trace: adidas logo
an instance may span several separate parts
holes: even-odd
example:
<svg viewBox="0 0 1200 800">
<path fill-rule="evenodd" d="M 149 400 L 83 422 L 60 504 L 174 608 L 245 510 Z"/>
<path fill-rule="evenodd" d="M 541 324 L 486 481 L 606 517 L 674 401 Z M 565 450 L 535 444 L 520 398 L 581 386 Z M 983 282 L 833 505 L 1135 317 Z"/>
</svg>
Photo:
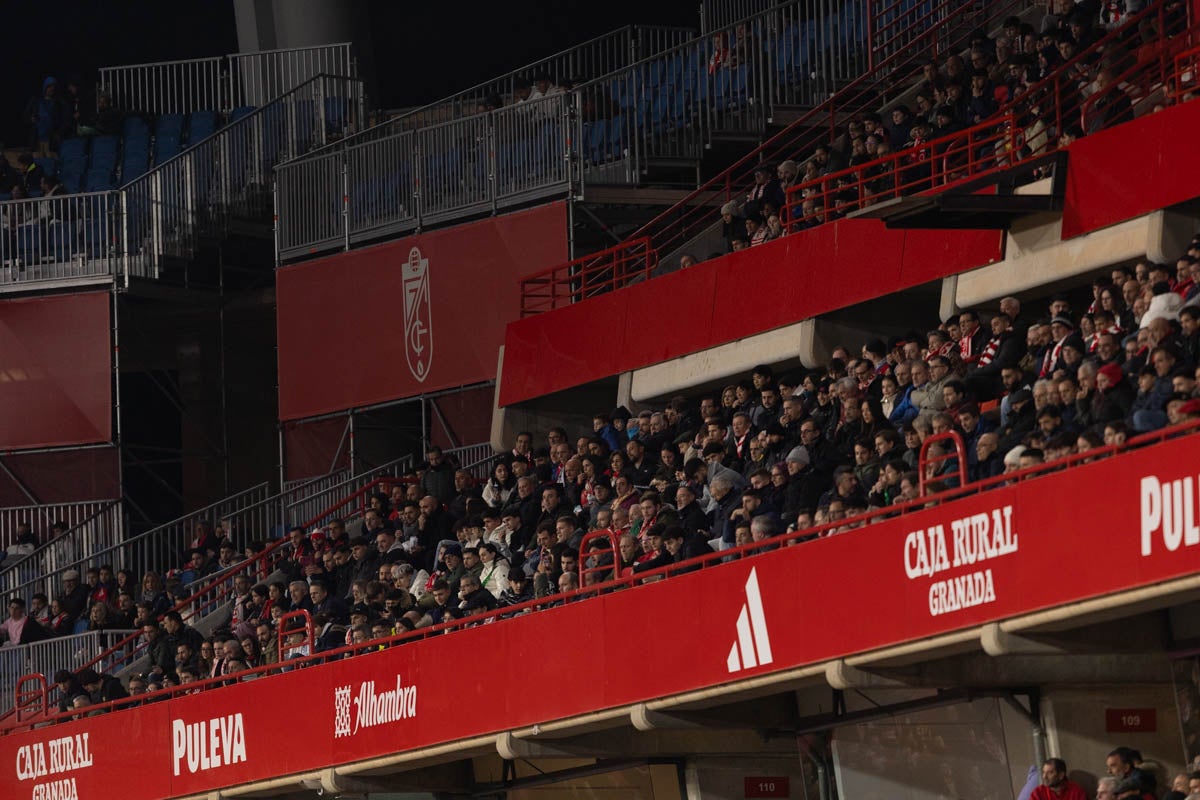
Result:
<svg viewBox="0 0 1200 800">
<path fill-rule="evenodd" d="M 746 602 L 742 607 L 736 623 L 737 637 L 730 650 L 727 659 L 728 672 L 732 673 L 772 663 L 773 659 L 760 591 L 755 568 L 751 570 L 745 586 Z"/>
</svg>

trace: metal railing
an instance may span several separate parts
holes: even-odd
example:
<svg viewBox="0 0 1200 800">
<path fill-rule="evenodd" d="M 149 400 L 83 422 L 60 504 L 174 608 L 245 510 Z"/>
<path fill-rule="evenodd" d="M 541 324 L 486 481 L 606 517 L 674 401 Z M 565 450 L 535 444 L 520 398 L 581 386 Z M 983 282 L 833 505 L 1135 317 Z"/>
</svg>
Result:
<svg viewBox="0 0 1200 800">
<path fill-rule="evenodd" d="M 781 214 L 786 232 L 803 230 L 888 200 L 935 190 L 943 190 L 953 184 L 1011 167 L 1019 158 L 1019 130 L 1014 116 L 1008 115 L 938 138 L 922 142 L 910 148 L 791 187 L 786 191 L 786 202 Z"/>
<path fill-rule="evenodd" d="M 94 562 L 98 566 L 103 554 L 120 547 L 125 540 L 126 523 L 123 502 L 116 500 L 105 503 L 90 515 L 78 522 L 57 538 L 46 542 L 25 557 L 6 559 L 0 572 L 0 591 L 7 596 L 20 596 L 28 601 L 32 594 L 41 591 L 51 598 L 57 596 L 62 571 L 73 568 L 79 569 L 81 574 Z"/>
<path fill-rule="evenodd" d="M 365 111 L 360 80 L 321 74 L 216 132 L 115 191 L 0 202 L 0 276 L 6 285 L 24 286 L 33 283 L 83 281 L 103 277 L 160 279 L 168 258 L 191 258 L 202 235 L 222 235 L 231 218 L 269 221 L 272 208 L 271 189 L 275 164 L 310 151 L 360 127 Z"/>
<path fill-rule="evenodd" d="M 322 73 L 354 78 L 357 70 L 349 42 L 328 45 L 233 54 L 206 58 L 100 68 L 99 88 L 111 98 L 113 108 L 149 114 L 186 113 L 202 110 L 229 112 L 244 106 L 260 106 Z"/>
<path fill-rule="evenodd" d="M 447 97 L 392 117 L 352 137 L 346 144 L 354 145 L 389 137 L 396 133 L 478 114 L 491 108 L 490 103 L 509 104 L 514 101 L 516 87 L 519 82 L 530 81 L 540 75 L 548 77 L 553 86 L 563 86 L 566 81 L 576 83 L 611 73 L 655 53 L 693 38 L 696 32 L 692 28 L 656 26 L 626 26 L 589 40 Z"/>
<path fill-rule="evenodd" d="M 0 549 L 5 549 L 15 543 L 19 526 L 27 524 L 39 542 L 43 542 L 49 537 L 52 525 L 61 522 L 70 528 L 91 517 L 113 502 L 109 500 L 95 500 L 70 503 L 57 503 L 0 508 Z"/>
<path fill-rule="evenodd" d="M 116 274 L 122 265 L 120 244 L 118 240 L 120 207 L 119 199 L 113 192 L 102 192 L 0 201 L 0 277 L 7 282 L 21 284 L 70 279 L 82 279 Z"/>
<path fill-rule="evenodd" d="M 29 644 L 0 648 L 0 715 L 13 708 L 14 692 L 20 678 L 28 674 L 42 675 L 48 684 L 52 684 L 55 672 L 61 669 L 76 670 L 92 659 L 107 653 L 93 668 L 98 672 L 105 672 L 123 659 L 124 654 L 112 649 L 137 631 L 129 630 L 107 629 L 100 631 L 91 631 L 59 637 Z M 30 620 L 26 624 L 39 624 Z"/>
<path fill-rule="evenodd" d="M 720 226 L 719 209 L 727 201 L 745 196 L 753 184 L 753 171 L 757 165 L 807 156 L 816 145 L 836 140 L 842 126 L 855 115 L 880 109 L 890 92 L 915 83 L 927 57 L 965 50 L 976 28 L 992 29 L 1006 18 L 1030 5 L 1030 0 L 1001 0 L 983 5 L 957 0 L 932 0 L 921 7 L 926 9 L 920 16 L 906 17 L 912 28 L 891 27 L 882 39 L 892 44 L 880 50 L 878 33 L 871 45 L 873 66 L 809 111 L 802 113 L 796 121 L 631 234 L 628 241 L 649 237 L 653 249 L 664 259 L 709 234 L 714 225 Z M 786 97 L 784 83 L 778 83 L 771 94 Z M 778 65 L 777 59 L 770 72 L 778 75 Z"/>
<path fill-rule="evenodd" d="M 358 127 L 364 114 L 361 84 L 357 79 L 323 75 L 313 78 L 160 165 L 121 189 L 126 207 L 125 236 L 131 250 L 149 254 L 154 272 L 144 277 L 159 277 L 163 256 L 186 258 L 194 254 L 200 235 L 223 231 L 231 218 L 268 220 L 271 212 L 272 170 L 276 164 L 307 152 Z"/>
<path fill-rule="evenodd" d="M 648 238 L 640 238 L 528 276 L 521 280 L 521 314 L 522 318 L 580 301 L 651 276 L 658 263 L 657 254 L 653 249 Z"/>
<path fill-rule="evenodd" d="M 575 126 L 569 94 L 557 95 L 341 148 L 314 157 L 281 164 L 276 168 L 277 253 L 281 261 L 317 252 L 348 248 L 353 244 L 472 214 L 493 212 L 537 198 L 568 194 L 574 173 L 571 144 Z"/>
<path fill-rule="evenodd" d="M 264 483 L 216 502 L 133 537 L 123 539 L 99 536 L 85 523 L 54 542 L 49 543 L 26 559 L 37 567 L 32 575 L 19 564 L 13 570 L 0 573 L 0 584 L 7 595 L 28 598 L 35 592 L 42 592 L 52 599 L 60 593 L 62 571 L 76 568 L 82 575 L 88 567 L 110 564 L 116 570 L 130 570 L 139 577 L 146 571 L 154 571 L 160 574 L 184 564 L 189 541 L 197 523 L 227 521 L 240 545 L 245 545 L 250 538 L 269 539 L 271 534 L 270 521 L 274 515 L 262 507 L 269 494 L 268 485 Z"/>
</svg>

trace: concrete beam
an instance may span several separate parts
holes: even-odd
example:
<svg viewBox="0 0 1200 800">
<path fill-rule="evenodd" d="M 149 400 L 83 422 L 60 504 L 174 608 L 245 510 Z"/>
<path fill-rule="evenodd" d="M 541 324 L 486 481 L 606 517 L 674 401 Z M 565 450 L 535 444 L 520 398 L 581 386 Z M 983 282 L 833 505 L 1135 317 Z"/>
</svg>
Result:
<svg viewBox="0 0 1200 800">
<path fill-rule="evenodd" d="M 848 689 L 864 689 L 907 688 L 909 684 L 898 679 L 849 665 L 845 660 L 840 659 L 829 663 L 826 667 L 826 679 L 831 688 L 843 690 Z"/>
<path fill-rule="evenodd" d="M 990 623 L 982 627 L 980 639 L 984 652 L 991 656 L 998 656 L 1022 654 L 1036 655 L 1059 654 L 1067 652 L 1063 647 L 1031 639 L 1004 631 L 998 623 Z"/>
<path fill-rule="evenodd" d="M 496 749 L 501 758 L 508 760 L 525 759 L 555 759 L 560 758 L 571 759 L 616 757 L 622 755 L 620 750 L 605 752 L 587 745 L 569 744 L 562 741 L 535 741 L 517 738 L 510 732 L 503 732 L 496 737 Z"/>
</svg>

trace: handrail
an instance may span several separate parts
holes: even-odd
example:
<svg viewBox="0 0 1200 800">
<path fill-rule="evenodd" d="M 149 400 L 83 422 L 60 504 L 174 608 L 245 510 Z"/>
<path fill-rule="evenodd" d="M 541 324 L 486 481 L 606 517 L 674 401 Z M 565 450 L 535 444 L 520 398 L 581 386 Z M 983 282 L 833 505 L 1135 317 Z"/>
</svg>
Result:
<svg viewBox="0 0 1200 800">
<path fill-rule="evenodd" d="M 967 455 L 962 437 L 957 430 L 950 430 L 945 432 L 927 436 L 922 442 L 918 460 L 919 486 L 919 496 L 928 496 L 928 485 L 933 482 L 935 478 L 930 477 L 928 467 L 939 465 L 947 461 L 956 460 L 959 487 L 968 484 Z M 932 445 L 945 441 L 951 441 L 955 450 L 933 457 L 928 456 L 928 452 Z"/>
<path fill-rule="evenodd" d="M 613 591 L 646 583 L 648 579 L 663 578 L 776 549 L 784 542 L 803 547 L 800 537 L 808 541 L 840 529 L 861 527 L 872 522 L 916 512 L 996 488 L 1058 472 L 1068 467 L 1200 432 L 1200 420 L 1194 420 L 1131 438 L 1123 445 L 1108 445 L 946 490 L 937 494 L 815 526 L 807 530 L 779 534 L 764 540 L 714 552 L 662 567 L 525 602 L 359 644 L 354 644 L 229 675 L 196 682 L 185 687 L 172 687 L 130 698 L 89 706 L 89 711 L 117 710 L 205 687 L 215 687 L 232 680 L 250 679 L 299 667 L 342 659 L 352 654 L 378 651 L 379 646 L 393 646 L 512 617 L 541 608 L 551 608 L 590 598 L 600 597 Z M 51 722 L 69 720 L 73 714 L 60 712 L 46 717 Z M 10 723 L 0 728 L 5 733 L 28 726 Z"/>
<path fill-rule="evenodd" d="M 788 232 L 817 224 L 810 214 L 801 213 L 800 208 L 806 200 L 823 209 L 825 221 L 879 201 L 912 194 L 921 194 L 935 189 L 941 191 L 950 185 L 1010 168 L 1017 158 L 1019 146 L 1016 118 L 1010 113 L 1000 117 L 913 146 L 788 188 L 785 193 L 786 202 L 780 214 Z"/>
<path fill-rule="evenodd" d="M 16 719 L 18 723 L 46 715 L 48 710 L 47 701 L 48 685 L 44 675 L 40 673 L 33 673 L 20 676 L 14 687 L 14 707 Z M 37 685 L 32 689 L 24 688 L 31 683 Z"/>
<path fill-rule="evenodd" d="M 286 647 L 286 637 L 296 632 L 295 628 L 291 628 L 286 624 L 293 619 L 303 619 L 303 629 L 306 637 L 300 647 L 307 647 L 310 656 L 316 653 L 316 645 L 314 624 L 310 613 L 304 609 L 297 609 L 282 613 L 277 626 L 277 660 L 281 663 L 286 661 L 284 653 L 292 647 Z"/>
<path fill-rule="evenodd" d="M 520 278 L 522 317 L 559 307 L 560 304 L 575 302 L 605 291 L 610 291 L 638 279 L 649 279 L 658 264 L 658 254 L 648 237 L 642 237 Z M 564 291 L 558 291 L 564 279 L 571 281 Z M 546 286 L 546 292 L 538 291 Z"/>
<path fill-rule="evenodd" d="M 609 528 L 588 532 L 581 540 L 577 559 L 579 586 L 583 587 L 593 583 L 603 583 L 603 579 L 596 581 L 588 581 L 592 576 L 610 572 L 613 580 L 620 577 L 621 559 L 619 551 L 619 536 Z M 608 549 L 600 548 L 589 551 L 589 545 L 602 539 L 608 540 Z M 588 564 L 595 558 L 598 562 L 602 562 L 604 554 L 610 554 L 612 561 L 607 564 L 602 563 Z"/>
<path fill-rule="evenodd" d="M 18 559 L 6 560 L 0 568 L 0 582 L 9 574 L 15 571 L 24 563 L 30 563 L 28 559 L 39 559 L 56 546 L 61 547 L 61 543 L 68 539 L 73 542 L 76 534 L 86 526 L 90 525 L 115 507 L 123 507 L 123 500 L 112 500 L 83 520 L 77 523 L 59 536 L 40 545 L 27 555 Z M 56 567 L 60 570 L 74 566 L 75 562 L 82 559 L 72 559 L 70 563 Z M 72 543 L 71 548 L 79 548 L 79 543 Z M 13 593 L 14 589 L 5 589 L 9 594 Z M 89 554 L 88 559 L 94 557 Z"/>
</svg>

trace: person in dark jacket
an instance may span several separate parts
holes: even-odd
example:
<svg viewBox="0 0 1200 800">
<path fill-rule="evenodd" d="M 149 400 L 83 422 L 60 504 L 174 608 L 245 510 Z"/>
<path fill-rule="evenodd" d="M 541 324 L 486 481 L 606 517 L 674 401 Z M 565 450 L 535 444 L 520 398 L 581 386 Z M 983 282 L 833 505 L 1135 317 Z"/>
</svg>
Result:
<svg viewBox="0 0 1200 800">
<path fill-rule="evenodd" d="M 1125 419 L 1132 407 L 1136 392 L 1125 376 L 1119 365 L 1115 363 L 1108 363 L 1097 369 L 1096 382 L 1097 391 L 1093 398 L 1093 408 L 1092 419 L 1094 423 L 1104 423 Z"/>
<path fill-rule="evenodd" d="M 440 447 L 431 446 L 426 453 L 427 464 L 421 479 L 421 486 L 425 494 L 432 495 L 443 505 L 448 504 L 454 497 L 456 493 L 454 481 L 455 468 L 445 457 Z"/>
<path fill-rule="evenodd" d="M 94 703 L 104 703 L 130 697 L 120 680 L 111 675 L 99 673 L 90 668 L 85 668 L 78 673 L 77 678 L 83 689 L 87 691 Z"/>
</svg>

